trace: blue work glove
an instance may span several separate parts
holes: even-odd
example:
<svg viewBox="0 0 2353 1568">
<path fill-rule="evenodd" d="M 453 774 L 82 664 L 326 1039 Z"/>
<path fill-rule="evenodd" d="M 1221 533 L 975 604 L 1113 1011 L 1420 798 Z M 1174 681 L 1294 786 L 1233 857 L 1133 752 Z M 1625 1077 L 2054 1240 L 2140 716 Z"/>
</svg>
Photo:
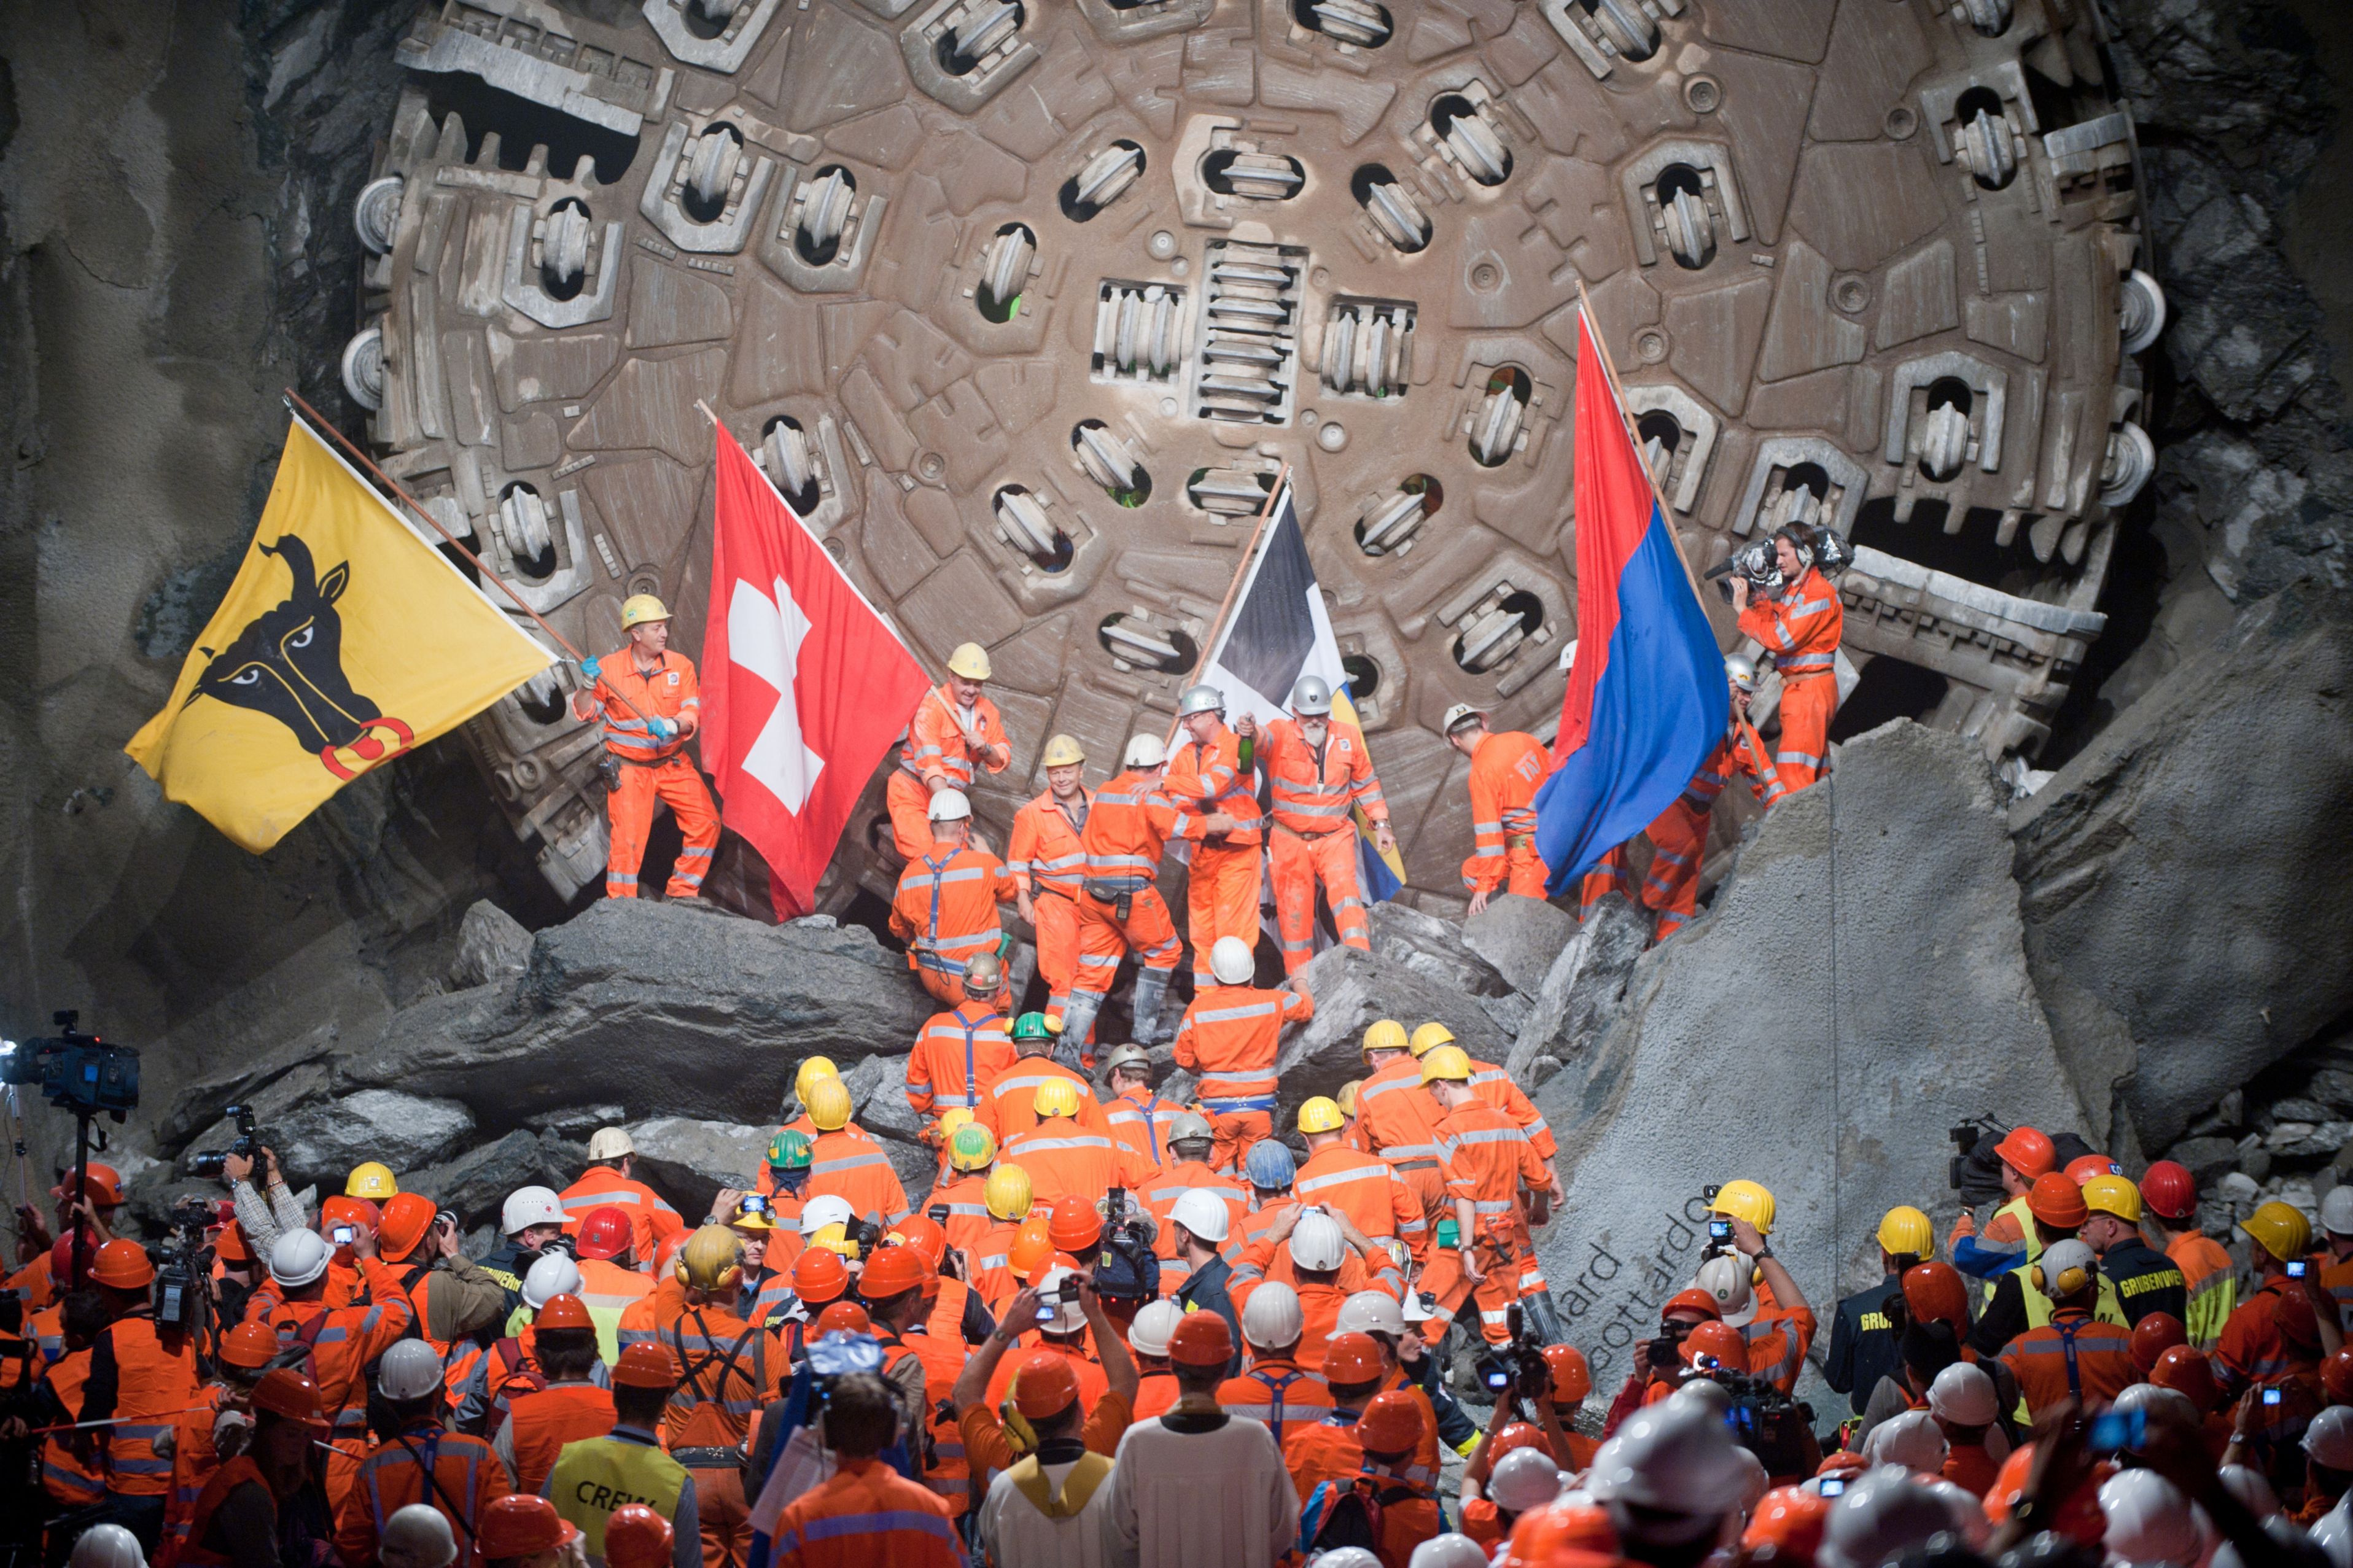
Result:
<svg viewBox="0 0 2353 1568">
<path fill-rule="evenodd" d="M 667 744 L 678 736 L 679 729 L 675 722 L 660 717 L 650 717 L 648 721 L 649 731 L 658 743 Z"/>
<path fill-rule="evenodd" d="M 579 668 L 592 686 L 601 679 L 600 661 L 593 656 L 579 660 Z"/>
</svg>

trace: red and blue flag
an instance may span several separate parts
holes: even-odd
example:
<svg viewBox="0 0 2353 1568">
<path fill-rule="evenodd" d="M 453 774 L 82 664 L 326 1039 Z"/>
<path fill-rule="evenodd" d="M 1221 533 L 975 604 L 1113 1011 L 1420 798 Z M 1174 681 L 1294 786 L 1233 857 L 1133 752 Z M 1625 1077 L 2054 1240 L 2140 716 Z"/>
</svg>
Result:
<svg viewBox="0 0 2353 1568">
<path fill-rule="evenodd" d="M 1574 497 L 1578 580 L 1578 641 L 1554 749 L 1555 770 L 1536 795 L 1536 843 L 1555 894 L 1568 888 L 1610 849 L 1638 834 L 1683 790 L 1726 731 L 1729 703 L 1722 654 L 1654 491 L 1587 316 L 1581 314 L 1575 406 Z"/>
</svg>

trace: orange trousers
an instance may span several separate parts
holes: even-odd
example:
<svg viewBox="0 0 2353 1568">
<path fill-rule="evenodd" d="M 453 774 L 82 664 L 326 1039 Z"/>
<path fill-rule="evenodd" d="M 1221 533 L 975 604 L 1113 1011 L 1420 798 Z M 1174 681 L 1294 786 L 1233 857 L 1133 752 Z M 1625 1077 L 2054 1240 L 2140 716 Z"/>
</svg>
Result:
<svg viewBox="0 0 2353 1568">
<path fill-rule="evenodd" d="M 1628 857 L 1624 847 L 1620 845 L 1612 848 L 1579 880 L 1579 916 L 1581 921 L 1609 892 L 1617 891 L 1631 900 L 1634 896 Z"/>
<path fill-rule="evenodd" d="M 1440 1328 L 1424 1331 L 1425 1340 L 1435 1344 L 1467 1301 L 1476 1301 L 1482 1337 L 1491 1345 L 1508 1342 L 1507 1310 L 1521 1294 L 1523 1274 L 1532 1261 L 1510 1237 L 1485 1237 L 1476 1242 L 1476 1258 L 1483 1277 L 1474 1285 L 1462 1270 L 1460 1252 L 1434 1247 L 1417 1288 L 1435 1300 L 1433 1318 Z"/>
<path fill-rule="evenodd" d="M 1271 1112 L 1257 1110 L 1208 1114 L 1214 1135 L 1210 1165 L 1218 1172 L 1240 1172 L 1250 1148 L 1258 1142 L 1272 1136 Z"/>
<path fill-rule="evenodd" d="M 1092 994 L 1099 998 L 1110 993 L 1122 958 L 1132 949 L 1144 967 L 1173 972 L 1181 955 L 1181 946 L 1167 910 L 1156 889 L 1147 885 L 1130 896 L 1128 916 L 1123 922 L 1115 906 L 1082 892 L 1078 903 L 1080 950 L 1072 989 Z"/>
<path fill-rule="evenodd" d="M 1081 949 L 1080 919 L 1075 900 L 1051 891 L 1040 891 L 1032 898 L 1037 970 L 1049 987 L 1046 1015 L 1059 1024 L 1077 975 Z"/>
<path fill-rule="evenodd" d="M 1514 895 L 1542 900 L 1546 897 L 1547 868 L 1535 847 L 1532 836 L 1518 836 L 1507 840 L 1505 881 L 1500 891 Z"/>
<path fill-rule="evenodd" d="M 721 834 L 718 810 L 702 776 L 681 753 L 652 765 L 621 764 L 619 785 L 608 795 L 609 837 L 607 897 L 637 898 L 640 870 L 657 801 L 670 805 L 684 841 L 665 891 L 670 899 L 693 898 L 700 892 Z"/>
<path fill-rule="evenodd" d="M 901 768 L 894 768 L 886 784 L 886 803 L 892 825 L 894 847 L 902 858 L 911 862 L 921 860 L 932 851 L 934 843 L 927 817 L 930 793 L 923 782 Z"/>
<path fill-rule="evenodd" d="M 740 1468 L 730 1467 L 723 1468 L 696 1468 L 690 1470 L 695 1488 L 704 1568 L 744 1568 L 749 1562 L 754 1533 Z"/>
<path fill-rule="evenodd" d="M 1697 885 L 1709 832 L 1710 816 L 1679 798 L 1666 808 L 1647 828 L 1655 851 L 1641 891 L 1642 905 L 1657 913 L 1656 934 L 1662 941 L 1689 921 L 1695 912 Z"/>
<path fill-rule="evenodd" d="M 1317 884 L 1320 880 L 1341 942 L 1369 952 L 1369 929 L 1357 871 L 1358 833 L 1350 826 L 1311 838 L 1278 826 L 1271 829 L 1271 868 L 1281 948 L 1286 973 L 1296 973 L 1313 958 Z"/>
<path fill-rule="evenodd" d="M 1827 732 L 1839 703 L 1835 673 L 1821 673 L 1785 681 L 1778 709 L 1780 729 L 1775 754 L 1776 773 L 1784 789 L 1793 793 L 1810 786 L 1822 773 L 1827 757 Z"/>
<path fill-rule="evenodd" d="M 1255 845 L 1228 847 L 1201 844 L 1194 847 L 1188 878 L 1188 936 L 1193 948 L 1196 987 L 1215 984 L 1209 970 L 1210 955 L 1217 939 L 1231 935 L 1255 948 L 1260 928 L 1261 877 L 1261 848 Z"/>
</svg>

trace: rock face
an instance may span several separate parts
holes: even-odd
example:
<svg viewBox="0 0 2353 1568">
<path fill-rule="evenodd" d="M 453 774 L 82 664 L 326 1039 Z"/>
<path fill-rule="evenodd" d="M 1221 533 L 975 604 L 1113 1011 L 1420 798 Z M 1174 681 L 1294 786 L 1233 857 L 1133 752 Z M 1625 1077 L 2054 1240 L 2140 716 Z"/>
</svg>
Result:
<svg viewBox="0 0 2353 1568">
<path fill-rule="evenodd" d="M 486 899 L 478 901 L 467 910 L 459 929 L 457 952 L 449 970 L 449 983 L 458 989 L 468 989 L 520 975 L 528 964 L 532 944 L 531 931 Z"/>
<path fill-rule="evenodd" d="M 1569 1204 L 1539 1240 L 1539 1254 L 1571 1336 L 1592 1358 L 1597 1387 L 1609 1387 L 1629 1369 L 1628 1346 L 1654 1329 L 1660 1302 L 1689 1280 L 1704 1244 L 1704 1189 L 1740 1175 L 1765 1183 L 1779 1200 L 1774 1246 L 1808 1291 L 1853 1290 L 1877 1276 L 1872 1230 L 1890 1202 L 1926 1202 L 1942 1224 L 1956 1208 L 1946 1184 L 1947 1130 L 1957 1114 L 1993 1110 L 2047 1127 L 2077 1127 L 2084 1111 L 2031 985 L 1999 792 L 1983 759 L 1970 742 L 1899 721 L 1845 745 L 1832 778 L 1777 807 L 1745 845 L 1711 911 L 1634 964 L 1622 1011 L 1594 1053 L 1545 1083 L 1535 1098 L 1560 1139 Z"/>
</svg>

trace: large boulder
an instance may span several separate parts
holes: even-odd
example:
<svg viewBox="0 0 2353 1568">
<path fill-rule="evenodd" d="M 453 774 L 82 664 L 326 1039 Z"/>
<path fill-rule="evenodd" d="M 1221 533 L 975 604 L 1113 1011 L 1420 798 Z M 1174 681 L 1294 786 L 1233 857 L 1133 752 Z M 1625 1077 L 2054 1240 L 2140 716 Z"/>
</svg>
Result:
<svg viewBox="0 0 2353 1568">
<path fill-rule="evenodd" d="M 506 1196 L 521 1186 L 543 1185 L 561 1192 L 586 1169 L 586 1148 L 551 1134 L 517 1130 L 438 1165 L 399 1173 L 403 1189 L 429 1195 L 440 1207 L 456 1212 L 468 1230 L 498 1223 Z"/>
<path fill-rule="evenodd" d="M 2353 687 L 2353 599 L 2309 583 L 2253 605 L 2218 647 L 2172 673 L 2010 814 L 2031 970 L 2058 1038 L 2094 1110 L 2105 1115 L 2112 1094 L 2127 1109 L 2145 1148 L 2162 1148 L 2219 1100 L 2353 1007 L 2353 732 L 2345 697 Z"/>
<path fill-rule="evenodd" d="M 1609 1386 L 1629 1369 L 1629 1347 L 1654 1329 L 1660 1301 L 1689 1280 L 1704 1243 L 1705 1190 L 1738 1176 L 1763 1182 L 1779 1199 L 1774 1244 L 1827 1324 L 1832 1291 L 1852 1291 L 1880 1277 L 1873 1229 L 1889 1203 L 1924 1203 L 1941 1222 L 1956 1211 L 1947 1185 L 1947 1129 L 1961 1114 L 1988 1110 L 2055 1130 L 2083 1126 L 2083 1110 L 2028 978 L 2000 791 L 1975 743 L 1899 721 L 1846 744 L 1831 778 L 1778 806 L 1746 843 L 1710 913 L 1636 963 L 1621 1012 L 1595 1051 L 1543 1084 L 1535 1098 L 1559 1137 L 1569 1202 L 1539 1239 L 1538 1251 L 1573 1340 L 1592 1358 L 1597 1387 Z"/>
<path fill-rule="evenodd" d="M 1558 952 L 1534 993 L 1534 1004 L 1516 1030 L 1506 1067 L 1524 1082 L 1529 1081 L 1546 1058 L 1561 1064 L 1588 1055 L 1615 1017 L 1635 963 L 1651 943 L 1653 918 L 1620 894 L 1605 895 L 1586 915 L 1576 934 Z"/>
<path fill-rule="evenodd" d="M 1534 995 L 1542 985 L 1555 960 L 1579 929 L 1577 918 L 1566 910 L 1540 899 L 1502 894 L 1493 899 L 1483 910 L 1468 917 L 1461 925 L 1461 941 L 1473 952 L 1492 964 L 1514 992 Z"/>
<path fill-rule="evenodd" d="M 1387 963 L 1410 970 L 1440 986 L 1484 997 L 1502 997 L 1511 994 L 1512 986 L 1491 963 L 1468 944 L 1462 927 L 1393 899 L 1373 904 L 1367 914 L 1371 952 Z"/>
<path fill-rule="evenodd" d="M 486 899 L 470 905 L 461 921 L 457 950 L 450 965 L 449 979 L 453 986 L 462 989 L 500 982 L 521 974 L 527 967 L 532 948 L 532 934 L 524 926 Z"/>
<path fill-rule="evenodd" d="M 712 1210 L 713 1199 L 721 1189 L 749 1190 L 756 1180 L 771 1133 L 769 1125 L 730 1123 L 665 1116 L 639 1123 L 628 1129 L 637 1151 L 634 1173 L 669 1199 L 690 1227 L 698 1225 Z"/>
<path fill-rule="evenodd" d="M 1489 1016 L 1479 997 L 1441 984 L 1414 967 L 1399 965 L 1359 949 L 1338 944 L 1316 955 L 1298 976 L 1315 1002 L 1315 1017 L 1286 1037 L 1278 1058 L 1282 1100 L 1274 1119 L 1277 1128 L 1288 1127 L 1300 1101 L 1315 1095 L 1335 1095 L 1343 1082 L 1366 1076 L 1359 1046 L 1366 1027 L 1379 1018 L 1396 1019 L 1409 1030 L 1426 1021 L 1441 1021 L 1473 1057 L 1496 1061 L 1509 1047 L 1510 1037 Z"/>
</svg>

